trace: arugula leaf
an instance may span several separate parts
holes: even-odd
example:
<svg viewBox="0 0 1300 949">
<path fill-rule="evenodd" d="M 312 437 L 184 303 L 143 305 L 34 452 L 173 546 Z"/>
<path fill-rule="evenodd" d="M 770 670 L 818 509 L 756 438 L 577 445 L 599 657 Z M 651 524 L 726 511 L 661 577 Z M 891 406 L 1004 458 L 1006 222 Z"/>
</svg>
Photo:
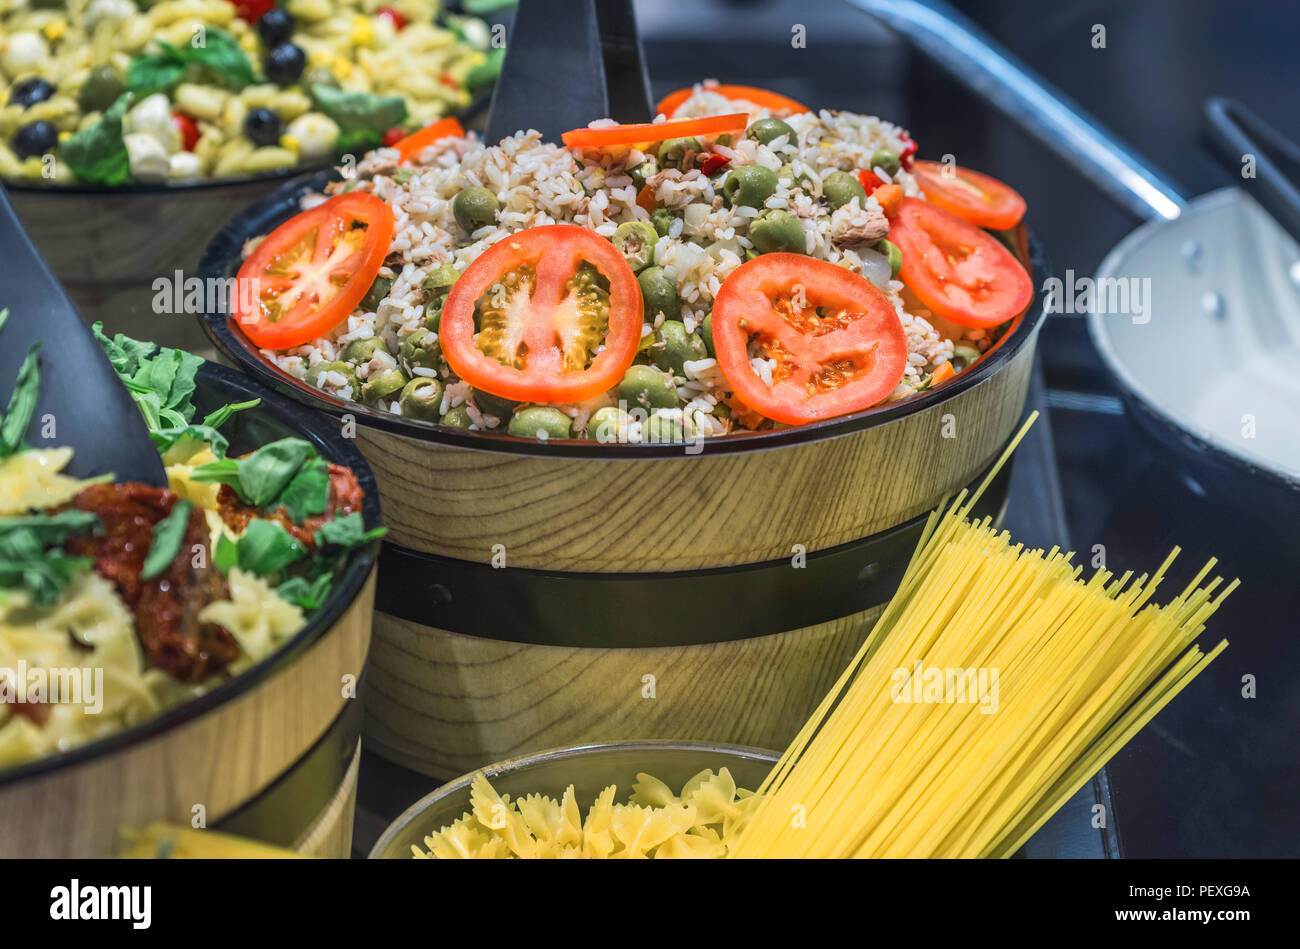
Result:
<svg viewBox="0 0 1300 949">
<path fill-rule="evenodd" d="M 330 486 L 328 465 L 322 458 L 310 459 L 301 466 L 280 495 L 278 499 L 294 522 L 300 524 L 308 517 L 325 513 L 328 503 Z"/>
<path fill-rule="evenodd" d="M 68 537 L 99 527 L 101 522 L 96 514 L 69 508 L 55 514 L 42 514 L 0 519 L 0 588 L 26 590 L 35 605 L 47 605 L 55 600 L 73 576 L 91 567 L 93 562 L 90 558 L 69 556 L 60 547 Z"/>
<path fill-rule="evenodd" d="M 306 547 L 277 522 L 258 519 L 253 519 L 236 543 L 238 567 L 259 576 L 266 576 L 276 573 L 306 555 Z"/>
<path fill-rule="evenodd" d="M 375 147 L 382 143 L 383 134 L 390 128 L 401 125 L 407 117 L 407 106 L 403 96 L 380 96 L 362 91 L 346 91 L 320 84 L 310 86 L 310 93 L 318 108 L 338 125 L 340 134 L 337 145 L 339 151 L 361 150 Z"/>
<path fill-rule="evenodd" d="M 232 568 L 238 565 L 238 544 L 223 532 L 219 537 L 213 555 L 213 562 L 223 574 L 228 574 Z"/>
<path fill-rule="evenodd" d="M 118 332 L 111 341 L 102 331 L 103 322 L 97 322 L 92 325 L 92 331 L 114 367 L 120 376 L 130 377 L 134 375 L 142 362 L 153 354 L 158 348 L 154 343 L 134 340 Z"/>
<path fill-rule="evenodd" d="M 256 407 L 260 404 L 260 397 L 240 403 L 227 403 L 205 416 L 201 424 L 206 427 L 218 428 L 234 414 L 241 411 Z"/>
<path fill-rule="evenodd" d="M 317 531 L 316 537 L 318 544 L 346 548 L 350 548 L 362 545 L 386 535 L 387 529 L 381 526 L 367 531 L 364 526 L 363 515 L 357 511 L 325 522 Z"/>
<path fill-rule="evenodd" d="M 198 443 L 207 443 L 214 455 L 219 459 L 225 457 L 229 447 L 228 440 L 212 426 L 188 424 L 181 426 L 173 426 L 150 431 L 150 435 L 160 455 L 164 455 L 179 443 L 190 441 Z M 193 446 L 196 450 L 198 445 Z"/>
<path fill-rule="evenodd" d="M 0 421 L 0 458 L 8 457 L 23 449 L 25 436 L 35 410 L 39 389 L 38 343 L 33 343 L 21 366 L 6 410 Z"/>
<path fill-rule="evenodd" d="M 109 186 L 123 185 L 131 180 L 129 156 L 123 140 L 122 121 L 133 96 L 128 92 L 119 97 L 103 114 L 100 120 L 94 125 L 74 133 L 61 143 L 59 149 L 62 159 L 78 178 L 93 183 Z"/>
<path fill-rule="evenodd" d="M 180 549 L 187 528 L 192 507 L 188 501 L 180 500 L 173 507 L 172 511 L 153 527 L 151 544 L 140 575 L 142 580 L 150 580 L 162 573 L 175 559 Z"/>
</svg>

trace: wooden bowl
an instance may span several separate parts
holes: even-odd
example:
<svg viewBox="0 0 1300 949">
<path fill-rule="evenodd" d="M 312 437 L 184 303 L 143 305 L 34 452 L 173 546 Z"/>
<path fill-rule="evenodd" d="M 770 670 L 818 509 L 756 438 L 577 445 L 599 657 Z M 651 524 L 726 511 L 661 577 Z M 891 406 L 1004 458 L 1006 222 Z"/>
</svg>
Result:
<svg viewBox="0 0 1300 949">
<path fill-rule="evenodd" d="M 409 768 L 444 777 L 543 747 L 617 739 L 680 738 L 783 748 L 835 678 L 896 586 L 926 515 L 946 493 L 968 485 L 990 465 L 1020 421 L 1043 310 L 1041 293 L 974 368 L 911 400 L 799 427 L 706 440 L 691 446 L 531 440 L 415 422 L 327 396 L 270 365 L 223 313 L 208 313 L 204 326 L 223 357 L 295 399 L 355 425 L 357 443 L 375 471 L 389 530 L 381 565 L 366 731 L 368 748 Z M 233 219 L 207 250 L 199 273 L 219 279 L 236 273 L 243 244 L 293 214 L 304 188 L 321 188 L 329 178 L 320 176 L 281 190 Z M 1021 228 L 1020 257 L 1034 273 L 1047 269 Z"/>
<path fill-rule="evenodd" d="M 201 813 L 207 826 L 249 835 L 303 852 L 343 857 L 349 854 L 361 704 L 344 697 L 344 676 L 360 679 L 369 648 L 377 544 L 357 549 L 344 566 L 329 600 L 294 637 L 257 665 L 206 694 L 120 733 L 0 772 L 0 857 L 100 857 L 113 853 L 119 829 L 161 820 L 188 825 Z M 355 447 L 323 416 L 311 414 L 223 367 L 205 363 L 199 371 L 195 401 L 201 413 L 223 403 L 261 397 L 260 407 L 234 415 L 224 428 L 235 452 L 292 434 L 310 440 L 323 456 L 352 468 L 366 493 L 363 514 L 368 527 L 379 523 L 379 499 L 372 473 Z"/>
<path fill-rule="evenodd" d="M 701 770 L 727 767 L 740 789 L 755 790 L 779 758 L 779 754 L 764 749 L 683 741 L 642 741 L 599 744 L 556 749 L 493 764 L 483 769 L 496 791 L 516 797 L 536 793 L 559 799 L 571 783 L 583 815 L 603 789 L 614 783 L 618 788 L 617 801 L 625 801 L 639 772 L 650 773 L 676 791 Z M 423 847 L 424 837 L 459 819 L 470 807 L 470 785 L 477 771 L 452 780 L 415 803 L 385 830 L 368 856 L 372 859 L 411 859 L 413 845 Z"/>
</svg>

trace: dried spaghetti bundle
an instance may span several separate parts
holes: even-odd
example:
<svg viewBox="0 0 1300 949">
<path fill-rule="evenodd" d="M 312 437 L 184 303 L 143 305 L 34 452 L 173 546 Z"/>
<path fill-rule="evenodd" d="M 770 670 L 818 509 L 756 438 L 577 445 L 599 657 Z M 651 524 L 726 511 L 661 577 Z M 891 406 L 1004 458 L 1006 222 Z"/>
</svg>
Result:
<svg viewBox="0 0 1300 949">
<path fill-rule="evenodd" d="M 758 805 L 729 852 L 736 857 L 1009 856 L 1227 645 L 1225 640 L 1205 654 L 1194 643 L 1208 618 L 1237 583 L 1203 582 L 1214 566 L 1212 559 L 1180 594 L 1161 607 L 1152 598 L 1178 550 L 1150 577 L 1099 571 L 1086 581 L 1067 553 L 1026 549 L 984 522 L 966 520 L 981 488 L 932 516 L 898 592 L 857 655 L 760 788 Z"/>
</svg>

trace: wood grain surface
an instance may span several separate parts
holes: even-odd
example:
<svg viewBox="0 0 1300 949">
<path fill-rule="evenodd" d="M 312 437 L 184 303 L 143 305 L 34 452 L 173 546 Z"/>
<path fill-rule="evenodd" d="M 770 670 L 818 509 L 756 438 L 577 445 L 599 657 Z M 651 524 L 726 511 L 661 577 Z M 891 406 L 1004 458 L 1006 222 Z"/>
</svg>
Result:
<svg viewBox="0 0 1300 949">
<path fill-rule="evenodd" d="M 945 492 L 969 482 L 1003 446 L 1021 415 L 1034 349 L 1031 340 L 989 379 L 930 409 L 855 433 L 767 451 L 636 460 L 567 458 L 468 450 L 409 438 L 358 425 L 356 439 L 377 477 L 390 541 L 402 546 L 465 561 L 487 563 L 504 553 L 505 565 L 566 571 L 631 572 L 683 570 L 787 558 L 797 543 L 810 552 L 866 537 L 929 510 Z"/>
<path fill-rule="evenodd" d="M 262 681 L 203 715 L 118 751 L 0 787 L 0 857 L 100 857 L 114 852 L 119 828 L 161 820 L 190 825 L 196 805 L 202 805 L 209 827 L 255 796 L 297 761 L 336 719 L 344 704 L 343 676 L 360 677 L 370 643 L 375 578 L 373 571 L 361 593 L 340 619 L 315 642 Z"/>
<path fill-rule="evenodd" d="M 294 844 L 292 849 L 305 856 L 340 859 L 351 857 L 352 839 L 361 751 L 360 740 L 357 746 L 337 791 L 316 819 Z"/>
<path fill-rule="evenodd" d="M 815 626 L 768 636 L 688 647 L 596 649 L 536 646 L 466 636 L 416 624 L 377 611 L 366 692 L 365 748 L 406 767 L 444 780 L 519 754 L 588 742 L 651 738 L 705 740 L 777 749 L 785 747 L 857 651 L 881 607 Z"/>
</svg>

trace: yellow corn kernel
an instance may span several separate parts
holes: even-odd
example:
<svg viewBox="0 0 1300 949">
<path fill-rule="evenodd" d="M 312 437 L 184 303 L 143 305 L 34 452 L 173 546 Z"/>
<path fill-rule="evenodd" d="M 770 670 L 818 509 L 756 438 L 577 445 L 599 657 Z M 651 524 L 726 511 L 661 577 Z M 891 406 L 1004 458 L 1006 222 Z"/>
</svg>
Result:
<svg viewBox="0 0 1300 949">
<path fill-rule="evenodd" d="M 300 151 L 301 146 L 297 137 L 286 134 L 281 136 L 279 143 L 280 147 L 297 155 Z"/>
<path fill-rule="evenodd" d="M 350 39 L 356 46 L 373 46 L 375 38 L 373 26 L 367 17 L 358 14 L 353 20 L 353 25 Z"/>
<path fill-rule="evenodd" d="M 49 22 L 43 27 L 42 31 L 47 40 L 51 41 L 55 41 L 59 39 L 66 33 L 67 27 L 66 22 L 61 19 L 56 19 Z"/>
</svg>

